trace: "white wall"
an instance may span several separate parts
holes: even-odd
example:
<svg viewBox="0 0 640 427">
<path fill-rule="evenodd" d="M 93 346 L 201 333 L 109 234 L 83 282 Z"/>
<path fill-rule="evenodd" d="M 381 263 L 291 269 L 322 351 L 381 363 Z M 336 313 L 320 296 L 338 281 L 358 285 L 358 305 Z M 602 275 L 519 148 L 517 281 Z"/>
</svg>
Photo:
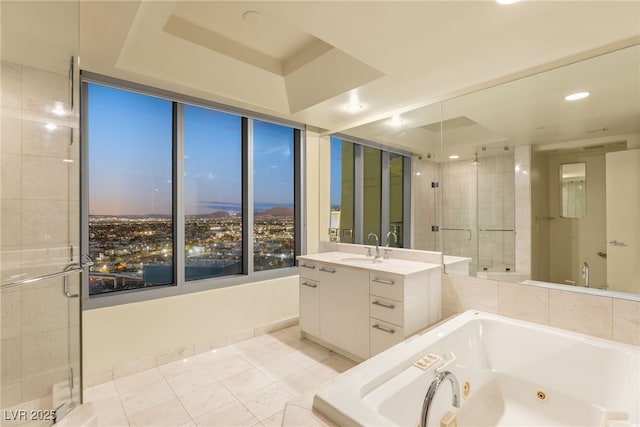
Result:
<svg viewBox="0 0 640 427">
<path fill-rule="evenodd" d="M 208 291 L 90 310 L 83 312 L 83 353 L 85 386 L 98 383 L 146 369 L 235 341 L 248 338 L 260 333 L 260 328 L 298 317 L 298 276 L 284 278 Z"/>
</svg>

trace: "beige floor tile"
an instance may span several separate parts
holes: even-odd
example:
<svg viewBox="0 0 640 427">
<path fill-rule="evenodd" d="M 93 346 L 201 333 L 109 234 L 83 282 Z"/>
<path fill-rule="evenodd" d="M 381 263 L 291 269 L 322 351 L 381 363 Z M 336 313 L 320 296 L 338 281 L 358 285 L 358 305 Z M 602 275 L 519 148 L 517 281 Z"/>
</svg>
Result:
<svg viewBox="0 0 640 427">
<path fill-rule="evenodd" d="M 142 411 L 149 409 L 158 405 L 176 398 L 175 394 L 169 385 L 165 382 L 159 382 L 133 391 L 128 394 L 121 394 L 121 400 L 127 416 L 130 417 Z"/>
<path fill-rule="evenodd" d="M 206 365 L 208 365 L 230 357 L 239 355 L 238 351 L 235 347 L 231 346 L 226 346 L 224 347 L 216 348 L 206 352 L 197 354 L 196 356 L 200 361 Z"/>
<path fill-rule="evenodd" d="M 282 410 L 288 401 L 292 399 L 293 395 L 289 393 L 282 387 L 276 384 L 272 384 L 243 396 L 239 399 L 260 421 L 267 418 Z"/>
<path fill-rule="evenodd" d="M 246 350 L 256 348 L 265 345 L 263 341 L 264 340 L 259 339 L 259 337 L 254 337 L 256 338 L 253 338 L 238 342 L 231 345 L 232 346 L 237 350 L 241 351 L 242 350 Z"/>
<path fill-rule="evenodd" d="M 327 381 L 326 380 L 305 369 L 280 380 L 277 382 L 290 393 L 295 396 L 299 395 L 317 388 Z"/>
<path fill-rule="evenodd" d="M 246 350 L 241 351 L 242 357 L 246 359 L 250 362 L 256 366 L 273 360 L 278 358 L 282 358 L 283 355 L 277 351 L 273 349 L 267 345 L 262 346 L 253 348 Z"/>
<path fill-rule="evenodd" d="M 97 423 L 99 427 L 113 427 L 128 426 L 129 424 L 123 407 L 119 397 L 103 400 L 92 401 L 95 415 L 97 419 Z"/>
<path fill-rule="evenodd" d="M 116 388 L 121 395 L 128 394 L 138 389 L 157 383 L 166 383 L 164 378 L 156 367 L 145 371 L 115 379 L 114 381 Z"/>
<path fill-rule="evenodd" d="M 194 420 L 197 426 L 225 427 L 240 426 L 245 427 L 257 424 L 259 421 L 243 404 L 238 401 L 234 401 L 212 411 L 206 413 L 198 417 Z"/>
<path fill-rule="evenodd" d="M 190 393 L 180 396 L 179 398 L 188 412 L 194 419 L 208 412 L 237 400 L 236 398 L 224 385 L 217 383 L 205 387 Z"/>
<path fill-rule="evenodd" d="M 273 381 L 257 369 L 253 368 L 242 373 L 228 378 L 221 382 L 237 397 L 242 396 L 257 390 L 273 383 Z"/>
<path fill-rule="evenodd" d="M 262 425 L 265 427 L 281 427 L 283 418 L 284 410 L 284 409 L 262 420 Z"/>
<path fill-rule="evenodd" d="M 167 380 L 174 392 L 179 396 L 193 392 L 206 386 L 213 385 L 219 381 L 203 365 L 202 367 L 183 373 L 183 374 L 170 377 Z"/>
<path fill-rule="evenodd" d="M 102 400 L 107 400 L 116 398 L 119 399 L 119 394 L 117 390 L 113 381 L 110 381 L 105 383 L 97 385 L 84 389 L 84 402 L 96 402 Z"/>
<path fill-rule="evenodd" d="M 171 426 L 171 427 L 184 425 L 192 420 L 180 402 L 177 398 L 174 398 L 155 406 L 137 413 L 129 417 L 130 426 L 150 427 Z"/>
<path fill-rule="evenodd" d="M 337 355 L 332 355 L 326 359 L 307 368 L 312 373 L 325 380 L 331 380 L 341 373 L 346 371 L 357 364 Z"/>
<path fill-rule="evenodd" d="M 309 367 L 330 357 L 332 353 L 331 351 L 325 348 L 315 344 L 304 347 L 296 351 L 286 355 L 290 359 L 303 366 L 304 367 Z"/>
<path fill-rule="evenodd" d="M 199 360 L 196 356 L 192 356 L 187 358 L 163 365 L 159 366 L 158 365 L 158 369 L 165 378 L 181 375 L 196 369 L 202 368 L 205 366 L 200 359 Z"/>
<path fill-rule="evenodd" d="M 234 355 L 208 364 L 206 364 L 207 369 L 212 373 L 215 378 L 222 380 L 242 373 L 255 367 L 240 355 Z"/>
<path fill-rule="evenodd" d="M 280 357 L 261 364 L 257 366 L 258 369 L 274 381 L 276 381 L 294 374 L 304 369 L 303 366 L 286 357 L 280 356 Z"/>
<path fill-rule="evenodd" d="M 287 355 L 295 352 L 310 345 L 311 341 L 298 339 L 294 338 L 287 338 L 279 340 L 267 345 L 271 348 L 283 354 L 283 355 Z"/>
<path fill-rule="evenodd" d="M 335 425 L 328 422 L 307 409 L 292 405 L 287 405 L 283 415 L 283 424 L 287 426 L 323 427 L 333 426 Z"/>
</svg>

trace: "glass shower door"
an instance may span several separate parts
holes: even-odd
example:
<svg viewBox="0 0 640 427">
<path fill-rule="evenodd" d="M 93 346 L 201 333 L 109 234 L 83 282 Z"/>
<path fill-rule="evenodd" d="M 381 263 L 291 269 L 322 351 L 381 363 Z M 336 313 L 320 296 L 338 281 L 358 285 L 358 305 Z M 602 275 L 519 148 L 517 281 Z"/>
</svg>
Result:
<svg viewBox="0 0 640 427">
<path fill-rule="evenodd" d="M 0 235 L 0 304 L 2 308 L 0 322 L 0 385 L 0 408 L 4 425 L 19 424 L 29 421 L 52 424 L 81 402 L 80 365 L 80 294 L 81 271 L 79 252 L 79 125 L 77 84 L 78 24 L 78 2 L 66 1 L 40 2 L 2 1 L 0 5 L 1 53 L 0 96 L 2 129 L 0 144 L 1 173 L 0 212 L 2 227 Z"/>
</svg>

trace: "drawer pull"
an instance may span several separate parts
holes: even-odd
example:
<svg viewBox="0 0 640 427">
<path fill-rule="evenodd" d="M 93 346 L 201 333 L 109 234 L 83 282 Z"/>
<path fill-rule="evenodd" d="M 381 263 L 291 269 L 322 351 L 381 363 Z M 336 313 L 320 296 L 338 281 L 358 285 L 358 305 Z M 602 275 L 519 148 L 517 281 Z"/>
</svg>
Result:
<svg viewBox="0 0 640 427">
<path fill-rule="evenodd" d="M 377 301 L 372 302 L 373 305 L 377 305 L 386 308 L 391 309 L 395 309 L 395 305 L 393 304 L 386 304 L 382 302 L 375 300 Z"/>
<path fill-rule="evenodd" d="M 387 333 L 394 334 L 395 332 L 395 330 L 381 326 L 379 324 L 375 324 L 371 327 L 380 330 Z"/>
<path fill-rule="evenodd" d="M 395 283 L 396 282 L 392 280 L 378 279 L 380 278 L 375 278 L 371 280 L 374 282 L 390 285 L 394 285 Z"/>
<path fill-rule="evenodd" d="M 314 265 L 300 264 L 301 267 L 312 269 L 314 269 L 317 267 Z"/>
<path fill-rule="evenodd" d="M 335 273 L 337 271 L 333 269 L 330 269 L 322 267 L 322 268 L 319 269 L 319 271 L 331 273 Z"/>
<path fill-rule="evenodd" d="M 305 282 L 302 282 L 301 285 L 307 286 L 312 288 L 316 288 L 317 286 L 317 284 Z"/>
</svg>

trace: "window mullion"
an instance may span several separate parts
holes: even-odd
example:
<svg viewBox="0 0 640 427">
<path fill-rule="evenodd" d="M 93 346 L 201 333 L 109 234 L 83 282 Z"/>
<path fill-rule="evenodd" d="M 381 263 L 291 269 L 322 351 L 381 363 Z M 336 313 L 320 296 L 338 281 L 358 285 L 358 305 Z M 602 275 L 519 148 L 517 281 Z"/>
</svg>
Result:
<svg viewBox="0 0 640 427">
<path fill-rule="evenodd" d="M 253 134 L 253 119 L 243 117 L 242 122 L 243 166 L 242 164 L 243 188 L 243 204 L 242 208 L 243 228 L 243 273 L 251 275 L 254 271 L 254 238 L 253 234 L 254 224 L 254 195 L 253 191 L 254 187 L 253 170 L 254 165 Z"/>
<path fill-rule="evenodd" d="M 404 248 L 411 248 L 411 238 L 412 234 L 411 223 L 411 198 L 412 192 L 411 188 L 412 166 L 411 157 L 406 156 L 402 159 L 404 163 L 403 168 L 403 201 L 404 205 L 403 210 L 403 227 L 404 229 L 403 234 L 404 238 L 403 245 Z"/>
<path fill-rule="evenodd" d="M 354 232 L 353 243 L 358 244 L 363 244 L 364 238 L 363 222 L 364 214 L 364 147 L 359 144 L 354 144 Z"/>
<path fill-rule="evenodd" d="M 174 244 L 175 252 L 174 256 L 176 273 L 175 276 L 177 285 L 182 286 L 185 282 L 185 238 L 184 175 L 185 170 L 184 159 L 185 154 L 184 139 L 184 104 L 174 102 L 174 115 L 173 119 L 174 137 L 173 199 L 174 201 L 174 231 L 175 240 Z"/>
<path fill-rule="evenodd" d="M 302 232 L 306 229 L 306 192 L 302 189 L 306 189 L 306 177 L 305 164 L 302 159 L 306 159 L 306 141 L 301 130 L 294 129 L 294 197 L 295 215 L 294 219 L 295 233 L 295 255 L 306 254 L 307 247 L 306 244 L 306 233 Z"/>
<path fill-rule="evenodd" d="M 382 151 L 381 173 L 381 228 L 380 243 L 382 244 L 390 228 L 390 153 L 386 151 Z"/>
</svg>

